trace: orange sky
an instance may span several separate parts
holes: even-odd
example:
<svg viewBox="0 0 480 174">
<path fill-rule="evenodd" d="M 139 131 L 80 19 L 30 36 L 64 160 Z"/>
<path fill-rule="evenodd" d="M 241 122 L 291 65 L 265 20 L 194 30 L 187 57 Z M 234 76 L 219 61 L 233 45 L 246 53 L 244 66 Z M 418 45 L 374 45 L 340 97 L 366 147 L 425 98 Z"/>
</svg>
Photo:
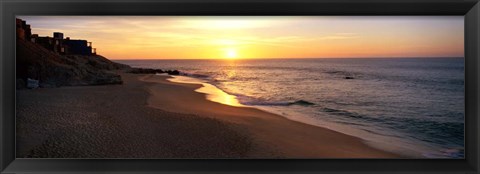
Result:
<svg viewBox="0 0 480 174">
<path fill-rule="evenodd" d="M 36 33 L 42 36 L 51 36 L 54 31 L 63 32 L 65 36 L 74 39 L 85 39 L 91 41 L 99 54 L 111 59 L 213 59 L 218 58 L 225 59 L 248 58 L 302 58 L 347 57 L 351 58 L 360 57 L 464 57 L 464 25 L 463 16 L 396 16 L 386 17 L 349 16 L 271 17 L 210 17 L 166 16 L 161 17 L 147 16 L 131 16 L 127 17 L 117 16 L 18 16 L 32 25 L 32 33 Z"/>
</svg>

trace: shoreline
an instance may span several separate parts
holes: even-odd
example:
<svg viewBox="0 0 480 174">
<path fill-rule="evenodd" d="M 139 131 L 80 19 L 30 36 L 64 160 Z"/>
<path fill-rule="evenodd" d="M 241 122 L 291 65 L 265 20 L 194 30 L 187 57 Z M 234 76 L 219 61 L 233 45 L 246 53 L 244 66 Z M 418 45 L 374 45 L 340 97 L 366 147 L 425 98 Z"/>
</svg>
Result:
<svg viewBox="0 0 480 174">
<path fill-rule="evenodd" d="M 348 158 L 404 158 L 400 155 L 373 148 L 364 143 L 362 139 L 326 129 L 290 120 L 281 116 L 250 107 L 235 107 L 209 101 L 203 93 L 195 92 L 201 85 L 177 83 L 166 80 L 169 76 L 143 75 L 122 73 L 118 72 L 124 81 L 123 85 L 84 86 L 53 88 L 42 88 L 34 90 L 17 90 L 17 138 L 16 158 L 140 158 L 163 159 L 289 159 Z"/>
<path fill-rule="evenodd" d="M 193 91 L 200 93 L 205 94 L 205 98 L 210 101 L 226 105 L 237 107 L 241 107 L 254 108 L 265 112 L 274 114 L 288 119 L 289 120 L 331 130 L 362 139 L 364 143 L 371 147 L 395 154 L 401 154 L 408 157 L 415 158 L 426 158 L 420 151 L 412 149 L 421 148 L 426 152 L 428 148 L 428 146 L 416 144 L 413 148 L 411 143 L 401 139 L 392 137 L 387 138 L 376 135 L 369 134 L 365 132 L 357 133 L 364 130 L 357 130 L 354 128 L 342 125 L 335 124 L 331 122 L 322 121 L 311 119 L 304 115 L 300 116 L 298 112 L 289 112 L 282 110 L 277 110 L 263 106 L 259 106 L 245 105 L 239 101 L 236 95 L 230 94 L 217 86 L 204 79 L 183 75 L 174 75 L 176 76 L 161 74 L 157 74 L 155 75 L 170 77 L 165 80 L 175 83 L 181 83 L 203 85 L 203 86 Z M 289 115 L 283 115 L 287 112 Z M 294 103 L 293 101 L 288 103 Z"/>
<path fill-rule="evenodd" d="M 145 75 L 139 79 L 142 81 L 151 83 L 149 87 L 150 96 L 147 103 L 151 107 L 172 112 L 177 112 L 185 114 L 194 114 L 202 117 L 213 118 L 222 121 L 235 124 L 241 132 L 247 131 L 249 135 L 253 137 L 255 144 L 263 149 L 270 148 L 288 158 L 400 158 L 400 155 L 378 149 L 367 144 L 363 139 L 325 128 L 311 125 L 289 119 L 282 116 L 259 109 L 247 106 L 232 106 L 207 99 L 208 94 L 196 91 L 204 85 L 191 83 L 173 82 L 167 79 L 172 76 Z M 318 146 L 311 146 L 314 144 Z"/>
</svg>

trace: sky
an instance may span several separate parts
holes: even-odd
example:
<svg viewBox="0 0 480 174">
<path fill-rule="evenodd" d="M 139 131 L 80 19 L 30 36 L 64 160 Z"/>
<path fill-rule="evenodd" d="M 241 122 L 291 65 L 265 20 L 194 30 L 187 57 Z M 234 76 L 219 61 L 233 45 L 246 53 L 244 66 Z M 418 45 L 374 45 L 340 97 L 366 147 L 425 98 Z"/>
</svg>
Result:
<svg viewBox="0 0 480 174">
<path fill-rule="evenodd" d="M 53 36 L 53 32 L 63 32 L 65 37 L 73 39 L 83 39 L 93 42 L 93 47 L 97 49 L 97 53 L 111 59 L 231 59 L 264 58 L 371 58 L 379 57 L 383 58 L 394 57 L 464 57 L 464 16 L 458 16 L 285 16 L 17 16 L 32 26 L 32 33 L 42 36 Z"/>
</svg>

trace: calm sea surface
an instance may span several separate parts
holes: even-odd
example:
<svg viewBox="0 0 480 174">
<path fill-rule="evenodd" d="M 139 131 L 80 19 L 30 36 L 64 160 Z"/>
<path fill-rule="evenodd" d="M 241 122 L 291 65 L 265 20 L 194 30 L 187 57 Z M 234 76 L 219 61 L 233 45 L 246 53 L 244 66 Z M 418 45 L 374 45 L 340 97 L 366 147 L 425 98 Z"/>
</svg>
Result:
<svg viewBox="0 0 480 174">
<path fill-rule="evenodd" d="M 368 143 L 376 147 L 414 157 L 441 158 L 464 158 L 464 58 L 431 58 L 361 59 L 284 59 L 250 60 L 120 60 L 116 61 L 136 67 L 170 69 L 177 69 L 189 76 L 202 80 L 217 87 L 227 93 L 236 96 L 241 104 L 258 108 L 279 114 L 290 119 L 314 125 L 325 127 L 364 139 Z M 345 79 L 350 76 L 354 79 Z"/>
</svg>

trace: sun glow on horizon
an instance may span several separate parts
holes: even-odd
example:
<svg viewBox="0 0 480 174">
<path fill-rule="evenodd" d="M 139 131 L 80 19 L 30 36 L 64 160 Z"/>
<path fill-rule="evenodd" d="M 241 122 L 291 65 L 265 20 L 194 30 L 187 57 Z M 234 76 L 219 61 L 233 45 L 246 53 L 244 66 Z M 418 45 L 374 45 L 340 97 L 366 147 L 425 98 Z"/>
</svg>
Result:
<svg viewBox="0 0 480 174">
<path fill-rule="evenodd" d="M 238 57 L 237 50 L 233 48 L 227 48 L 226 51 L 226 58 L 231 59 L 236 59 Z"/>
</svg>

